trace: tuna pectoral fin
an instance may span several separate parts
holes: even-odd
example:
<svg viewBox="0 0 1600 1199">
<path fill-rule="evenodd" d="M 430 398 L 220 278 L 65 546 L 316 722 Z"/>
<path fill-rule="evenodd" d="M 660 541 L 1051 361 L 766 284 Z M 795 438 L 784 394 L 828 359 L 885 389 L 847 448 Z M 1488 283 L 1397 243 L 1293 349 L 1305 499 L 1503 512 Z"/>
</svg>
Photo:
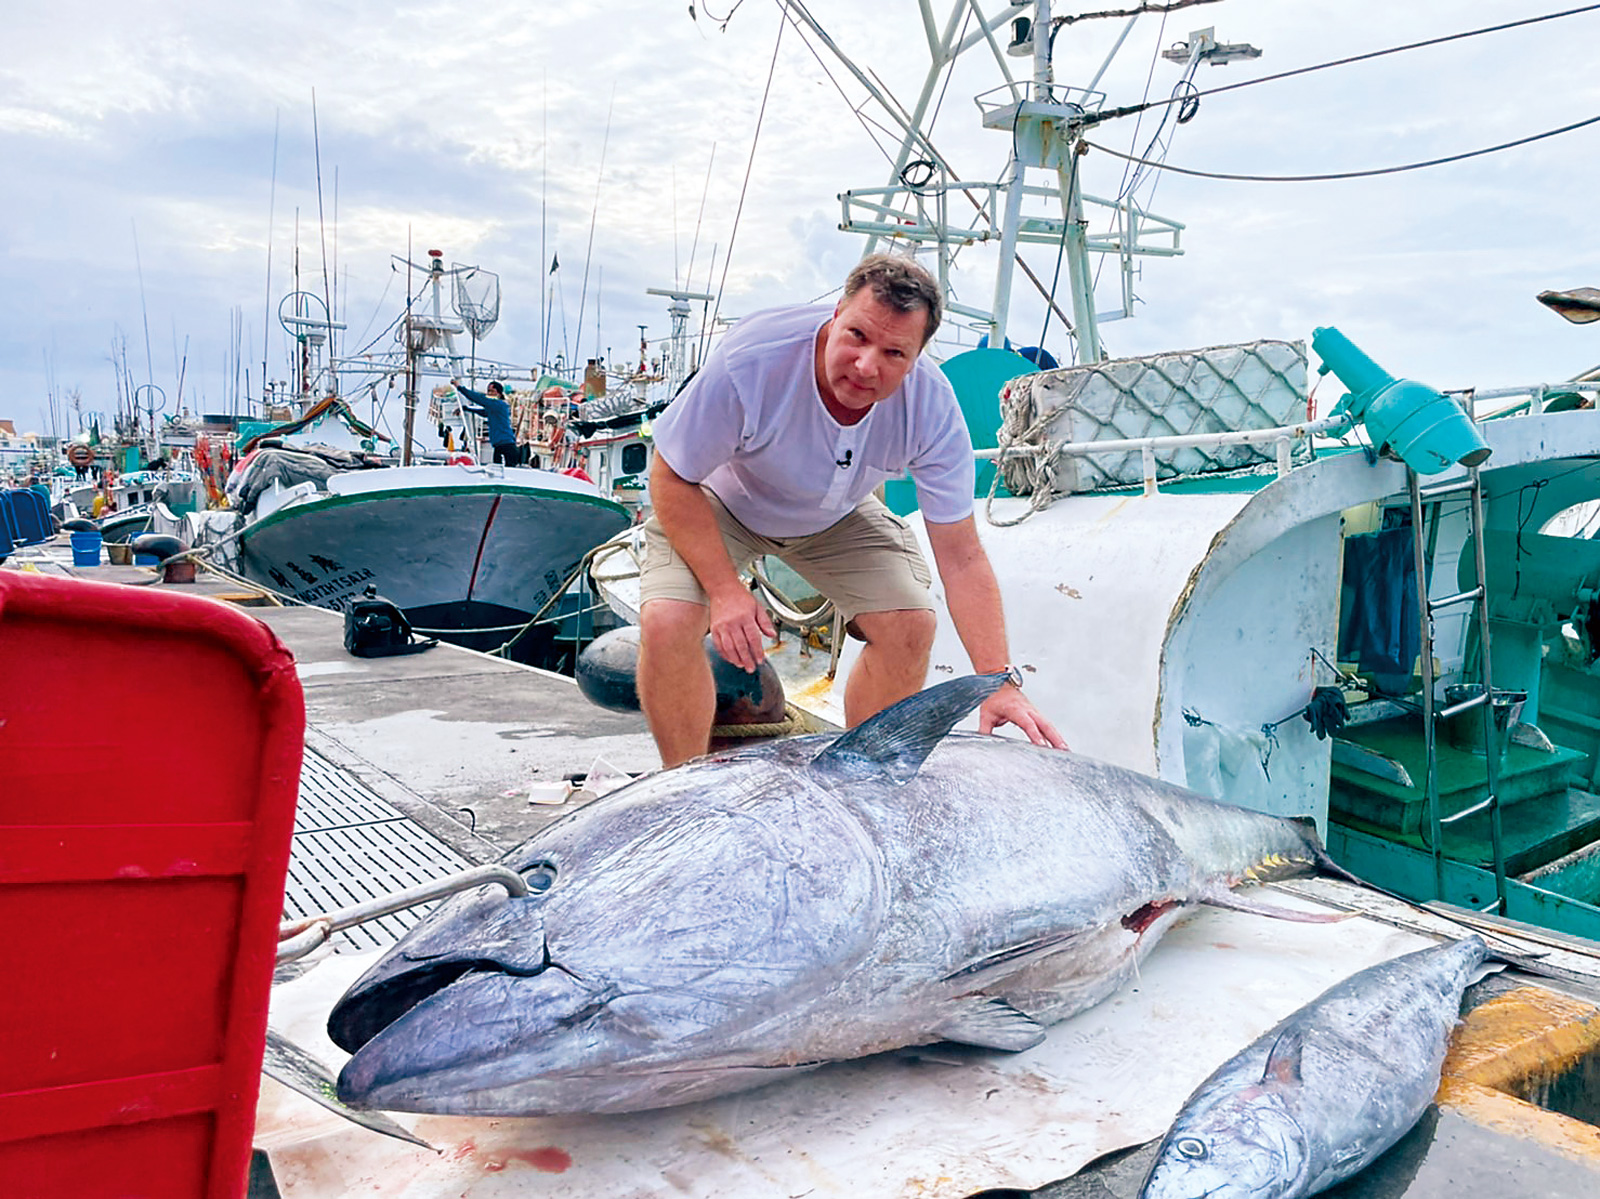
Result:
<svg viewBox="0 0 1600 1199">
<path fill-rule="evenodd" d="M 1277 919 L 1306 923 L 1329 923 L 1340 922 L 1355 916 L 1356 912 L 1309 912 L 1281 907 L 1249 898 L 1223 888 L 1219 888 L 1201 896 L 1199 901 L 1209 905 Z"/>
<path fill-rule="evenodd" d="M 1262 1080 L 1264 1084 L 1277 1084 L 1288 1087 L 1300 1085 L 1302 1080 L 1303 1033 L 1297 1028 L 1290 1028 L 1280 1035 L 1270 1049 Z"/>
<path fill-rule="evenodd" d="M 987 999 L 977 996 L 969 996 L 956 1001 L 956 1010 L 932 1031 L 942 1039 L 992 1049 L 1018 1052 L 1031 1048 L 1045 1039 L 1045 1030 L 1039 1023 L 1001 999 Z"/>
<path fill-rule="evenodd" d="M 336 1081 L 328 1067 L 301 1047 L 269 1027 L 263 1061 L 263 1073 L 327 1109 L 369 1130 L 429 1149 L 434 1148 L 382 1113 L 355 1110 L 340 1102 L 336 1093 Z"/>
<path fill-rule="evenodd" d="M 851 777 L 885 773 L 895 782 L 904 783 L 913 778 L 938 742 L 961 720 L 1008 680 L 1004 673 L 963 677 L 930 687 L 891 706 L 835 740 L 812 761 L 814 768 Z"/>
</svg>

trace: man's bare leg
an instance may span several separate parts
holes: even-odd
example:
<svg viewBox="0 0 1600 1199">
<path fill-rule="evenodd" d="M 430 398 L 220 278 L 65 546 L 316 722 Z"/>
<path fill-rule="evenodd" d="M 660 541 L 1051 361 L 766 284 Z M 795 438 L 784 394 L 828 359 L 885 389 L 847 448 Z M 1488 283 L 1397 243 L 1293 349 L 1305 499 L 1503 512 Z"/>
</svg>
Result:
<svg viewBox="0 0 1600 1199">
<path fill-rule="evenodd" d="M 641 642 L 637 678 L 639 699 L 665 768 L 707 753 L 716 704 L 712 673 L 702 644 L 708 629 L 708 610 L 704 605 L 676 599 L 654 599 L 643 604 L 640 615 Z"/>
<path fill-rule="evenodd" d="M 859 614 L 854 621 L 866 641 L 846 684 L 845 711 L 847 726 L 853 728 L 885 708 L 919 691 L 925 683 L 936 624 L 936 614 L 924 609 L 903 609 Z"/>
</svg>

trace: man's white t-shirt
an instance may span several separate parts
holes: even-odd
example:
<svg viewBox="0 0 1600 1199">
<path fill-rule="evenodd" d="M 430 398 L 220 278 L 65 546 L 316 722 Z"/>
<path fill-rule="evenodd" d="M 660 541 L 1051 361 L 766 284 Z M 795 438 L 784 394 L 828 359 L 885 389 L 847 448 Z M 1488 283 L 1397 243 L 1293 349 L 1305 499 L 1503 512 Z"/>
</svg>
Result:
<svg viewBox="0 0 1600 1199">
<path fill-rule="evenodd" d="M 656 450 L 680 478 L 709 487 L 737 519 L 753 532 L 778 539 L 820 532 L 844 517 L 882 482 L 911 472 L 925 520 L 953 524 L 973 511 L 974 462 L 969 434 L 952 388 L 940 369 L 921 354 L 897 391 L 872 406 L 857 425 L 843 426 L 827 411 L 815 381 L 816 336 L 834 313 L 830 305 L 770 309 L 739 321 L 707 359 L 705 365 L 653 425 Z"/>
</svg>

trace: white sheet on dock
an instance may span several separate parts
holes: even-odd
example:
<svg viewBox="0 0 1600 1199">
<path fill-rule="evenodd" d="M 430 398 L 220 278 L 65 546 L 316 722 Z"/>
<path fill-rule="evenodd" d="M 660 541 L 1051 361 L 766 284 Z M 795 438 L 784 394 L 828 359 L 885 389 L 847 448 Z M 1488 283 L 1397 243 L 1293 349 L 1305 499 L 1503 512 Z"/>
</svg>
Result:
<svg viewBox="0 0 1600 1199">
<path fill-rule="evenodd" d="M 1160 1135 L 1183 1100 L 1217 1065 L 1291 1011 L 1359 969 L 1431 942 L 1362 917 L 1335 924 L 1301 924 L 1205 908 L 1166 937 L 1147 962 L 1140 979 L 1106 1002 L 1052 1028 L 1045 1043 L 1020 1055 L 980 1054 L 952 1064 L 885 1057 L 835 1065 L 755 1091 L 673 1109 L 620 1116 L 498 1119 L 399 1115 L 398 1120 L 439 1150 L 432 1153 L 355 1127 L 268 1079 L 264 1081 L 255 1143 L 269 1151 L 284 1199 L 324 1199 L 358 1193 L 408 1199 L 568 1196 L 821 1197 L 959 1199 L 992 1186 L 1032 1189 L 1073 1174 L 1098 1155 Z M 274 992 L 272 1025 L 336 1069 L 347 1057 L 327 1040 L 322 1023 L 339 994 L 374 957 L 336 957 Z M 1313 907 L 1296 897 L 1254 892 L 1285 907 Z"/>
</svg>

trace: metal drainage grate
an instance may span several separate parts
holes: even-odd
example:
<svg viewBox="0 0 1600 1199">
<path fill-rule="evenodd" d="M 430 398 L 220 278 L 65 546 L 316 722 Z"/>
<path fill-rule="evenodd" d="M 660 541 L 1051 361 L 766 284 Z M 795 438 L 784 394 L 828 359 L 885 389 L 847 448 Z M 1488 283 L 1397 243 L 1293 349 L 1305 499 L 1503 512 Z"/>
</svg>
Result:
<svg viewBox="0 0 1600 1199">
<path fill-rule="evenodd" d="M 461 871 L 473 865 L 361 783 L 307 749 L 304 758 L 286 890 L 284 918 L 288 920 L 333 911 Z M 428 904 L 385 916 L 336 933 L 329 941 L 336 953 L 387 947 L 421 919 L 433 905 Z"/>
</svg>

